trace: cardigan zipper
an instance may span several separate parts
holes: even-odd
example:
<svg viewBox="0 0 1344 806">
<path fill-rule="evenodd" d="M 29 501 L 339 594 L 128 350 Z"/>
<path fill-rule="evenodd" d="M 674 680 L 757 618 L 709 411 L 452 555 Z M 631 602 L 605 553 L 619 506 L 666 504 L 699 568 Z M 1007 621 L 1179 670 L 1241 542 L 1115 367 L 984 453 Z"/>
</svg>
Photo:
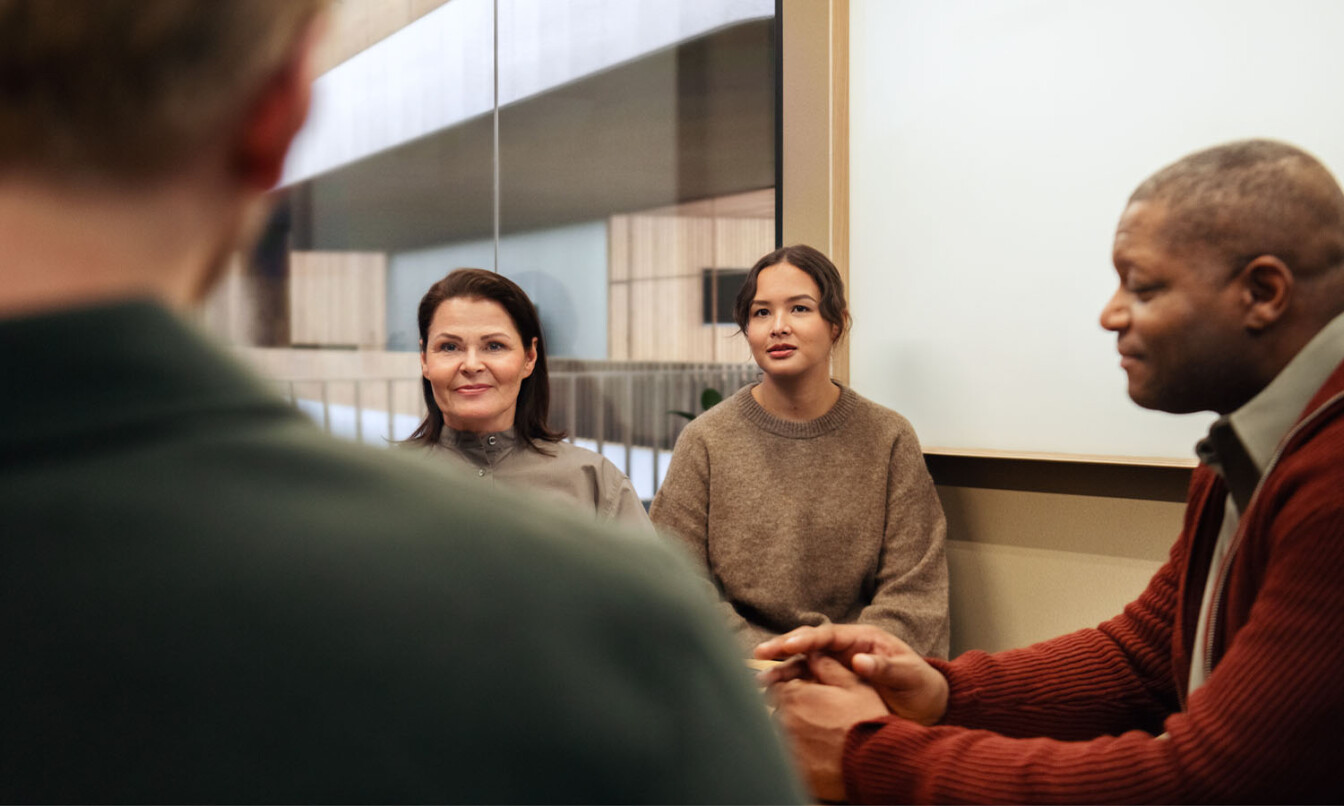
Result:
<svg viewBox="0 0 1344 806">
<path fill-rule="evenodd" d="M 1261 476 L 1247 504 L 1246 512 L 1240 513 L 1241 523 L 1220 565 L 1210 608 L 1205 640 L 1205 649 L 1203 661 L 1205 678 L 1212 674 L 1214 661 L 1213 652 L 1216 629 L 1227 577 L 1235 554 L 1242 540 L 1246 515 L 1252 510 L 1264 483 L 1276 466 L 1279 460 L 1302 430 L 1323 417 L 1344 400 L 1344 392 L 1340 392 L 1327 400 L 1312 413 L 1295 425 L 1280 443 Z"/>
</svg>

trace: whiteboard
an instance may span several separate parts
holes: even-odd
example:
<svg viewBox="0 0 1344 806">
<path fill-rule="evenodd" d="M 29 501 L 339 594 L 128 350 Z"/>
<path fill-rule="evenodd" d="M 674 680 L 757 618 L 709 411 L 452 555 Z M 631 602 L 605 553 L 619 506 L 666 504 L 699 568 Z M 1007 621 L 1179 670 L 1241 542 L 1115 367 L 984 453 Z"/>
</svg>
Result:
<svg viewBox="0 0 1344 806">
<path fill-rule="evenodd" d="M 1214 415 L 1177 416 L 1143 410 L 1129 400 L 1113 336 L 1099 328 L 1099 314 L 1117 282 L 1109 260 L 1114 228 L 1130 192 L 1151 173 L 1192 151 L 1234 139 L 1260 136 L 1286 140 L 1311 151 L 1337 173 L 1344 161 L 1344 2 L 1297 0 L 994 0 L 852 0 L 850 24 L 850 211 L 851 383 L 857 391 L 908 416 L 927 449 L 1188 459 Z"/>
</svg>

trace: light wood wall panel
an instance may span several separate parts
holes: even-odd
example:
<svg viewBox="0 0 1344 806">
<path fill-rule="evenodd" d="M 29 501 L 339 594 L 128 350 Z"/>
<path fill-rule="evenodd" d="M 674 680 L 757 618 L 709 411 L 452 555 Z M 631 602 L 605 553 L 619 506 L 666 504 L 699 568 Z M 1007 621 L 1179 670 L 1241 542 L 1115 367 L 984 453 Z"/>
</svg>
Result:
<svg viewBox="0 0 1344 806">
<path fill-rule="evenodd" d="M 951 589 L 952 657 L 970 649 L 997 651 L 1024 646 L 1098 624 L 1119 614 L 1125 605 L 1136 598 L 1162 563 L 1127 557 L 948 540 L 947 551 Z"/>
<path fill-rule="evenodd" d="M 736 325 L 712 325 L 703 323 L 703 270 L 707 268 L 748 268 L 774 247 L 773 190 L 768 190 L 610 218 L 609 225 L 610 306 L 608 333 L 610 359 L 734 363 L 750 361 L 750 351 L 736 332 Z"/>
<path fill-rule="evenodd" d="M 226 342 L 236 344 L 249 344 L 255 342 L 257 333 L 256 313 L 258 307 L 256 279 L 247 275 L 240 254 L 234 253 L 223 275 L 199 309 L 198 314 L 202 326 Z"/>
<path fill-rule="evenodd" d="M 784 244 L 808 243 L 828 255 L 849 287 L 849 0 L 781 0 L 783 85 L 781 166 L 783 193 L 781 208 Z M 832 375 L 849 383 L 849 351 L 847 339 L 838 345 L 833 358 Z"/>
<path fill-rule="evenodd" d="M 386 343 L 386 284 L 387 256 L 381 253 L 335 252 L 296 252 L 290 254 L 290 340 L 292 344 L 337 347 L 381 348 Z"/>
</svg>

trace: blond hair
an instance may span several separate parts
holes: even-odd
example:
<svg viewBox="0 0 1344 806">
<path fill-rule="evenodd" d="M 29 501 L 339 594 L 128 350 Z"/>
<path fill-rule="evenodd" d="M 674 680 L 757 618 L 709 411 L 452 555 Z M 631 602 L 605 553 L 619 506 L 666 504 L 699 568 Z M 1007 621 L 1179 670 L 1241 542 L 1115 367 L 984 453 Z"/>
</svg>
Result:
<svg viewBox="0 0 1344 806">
<path fill-rule="evenodd" d="M 298 38 L 327 4 L 325 0 L 0 0 L 0 175 L 17 172 L 67 180 L 151 180 L 172 172 L 227 130 L 254 100 L 267 76 L 280 67 Z"/>
</svg>

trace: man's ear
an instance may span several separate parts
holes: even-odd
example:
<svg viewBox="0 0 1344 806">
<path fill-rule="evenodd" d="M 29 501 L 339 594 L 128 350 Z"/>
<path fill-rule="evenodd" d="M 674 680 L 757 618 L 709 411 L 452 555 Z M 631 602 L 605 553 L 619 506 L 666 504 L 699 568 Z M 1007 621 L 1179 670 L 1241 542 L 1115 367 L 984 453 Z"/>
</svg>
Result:
<svg viewBox="0 0 1344 806">
<path fill-rule="evenodd" d="M 290 145 L 306 119 L 310 106 L 312 91 L 314 50 L 325 28 L 325 19 L 319 18 L 310 23 L 301 35 L 297 37 L 284 61 L 264 82 L 247 109 L 231 148 L 232 163 L 237 179 L 249 189 L 264 192 L 274 187 L 279 182 Z"/>
<path fill-rule="evenodd" d="M 1262 255 L 1251 260 L 1241 271 L 1239 281 L 1242 285 L 1242 298 L 1246 306 L 1244 322 L 1248 330 L 1255 332 L 1263 331 L 1280 319 L 1288 308 L 1294 290 L 1294 279 L 1291 269 L 1280 259 L 1271 255 Z"/>
</svg>

